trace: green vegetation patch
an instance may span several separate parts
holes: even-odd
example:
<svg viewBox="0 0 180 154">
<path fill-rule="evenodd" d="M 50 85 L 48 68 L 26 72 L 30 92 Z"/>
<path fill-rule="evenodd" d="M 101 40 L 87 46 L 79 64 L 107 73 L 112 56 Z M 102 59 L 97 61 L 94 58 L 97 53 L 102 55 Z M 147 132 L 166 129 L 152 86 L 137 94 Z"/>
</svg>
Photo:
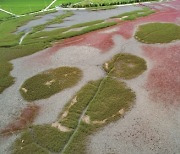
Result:
<svg viewBox="0 0 180 154">
<path fill-rule="evenodd" d="M 67 104 L 61 113 L 59 118 L 59 122 L 64 126 L 68 127 L 69 128 L 75 129 L 77 127 L 78 123 L 78 121 L 81 115 L 83 110 L 86 108 L 89 103 L 93 98 L 95 95 L 97 91 L 101 80 L 97 81 L 93 81 L 88 83 L 82 88 L 81 89 Z M 63 115 L 65 111 L 68 111 L 68 115 L 64 117 L 63 116 Z M 75 103 L 73 106 L 72 103 Z"/>
<path fill-rule="evenodd" d="M 87 153 L 87 149 L 86 148 L 89 143 L 88 142 L 88 137 L 98 131 L 102 126 L 103 125 L 95 125 L 89 124 L 82 122 L 81 122 L 77 131 L 74 135 L 72 139 L 69 143 L 67 147 L 64 149 L 63 154 L 75 154 L 75 150 L 76 152 L 76 154 L 85 154 Z"/>
<path fill-rule="evenodd" d="M 94 133 L 100 128 L 108 124 L 108 123 L 118 119 L 131 107 L 133 103 L 135 98 L 135 94 L 134 93 L 131 89 L 127 88 L 126 84 L 113 78 L 109 77 L 105 78 L 101 80 L 93 82 L 97 86 L 95 87 L 89 85 L 89 96 L 90 96 L 91 100 L 87 100 L 87 102 L 85 103 L 82 101 L 77 101 L 77 105 L 78 104 L 86 104 L 87 105 L 83 107 L 84 109 L 74 107 L 73 106 L 71 110 L 69 110 L 69 115 L 73 116 L 68 118 L 66 122 L 60 121 L 61 124 L 65 124 L 67 127 L 72 125 L 71 124 L 73 119 L 76 124 L 76 132 L 73 133 L 62 152 L 64 154 L 73 154 L 75 150 L 78 154 L 82 154 L 86 153 L 87 138 L 88 136 L 93 134 Z M 79 123 L 79 118 L 75 119 L 73 114 L 72 113 L 80 114 L 82 116 L 83 112 L 85 112 L 80 122 Z M 79 95 L 80 93 L 83 97 L 88 91 L 84 88 L 80 90 Z M 80 96 L 77 95 L 77 100 Z M 90 92 L 91 91 L 93 91 L 94 89 L 94 93 Z"/>
<path fill-rule="evenodd" d="M 149 15 L 155 12 L 155 11 L 145 7 L 146 8 L 144 8 L 141 10 L 134 11 L 125 13 L 115 16 L 111 17 L 114 18 L 121 18 L 121 20 L 134 20 L 140 17 L 148 16 Z"/>
<path fill-rule="evenodd" d="M 114 115 L 121 115 L 117 113 L 122 109 L 124 109 L 124 111 L 130 107 L 135 98 L 135 94 L 130 90 L 132 89 L 127 88 L 126 84 L 122 82 L 117 80 L 110 77 L 107 77 L 103 82 L 102 86 L 100 88 L 99 92 L 89 106 L 86 114 L 90 117 L 91 121 L 98 121 L 109 120 L 109 117 L 112 121 L 111 117 Z"/>
<path fill-rule="evenodd" d="M 59 152 L 63 147 L 64 143 L 66 143 L 67 139 L 68 139 L 70 134 L 71 134 L 71 132 L 67 133 L 68 132 L 62 132 L 60 131 L 56 128 L 52 127 L 48 125 L 43 125 L 45 126 L 34 126 L 33 132 L 33 136 L 34 136 L 36 142 L 41 146 L 49 150 L 50 151 L 55 152 Z"/>
<path fill-rule="evenodd" d="M 32 12 L 39 11 L 46 8 L 52 1 L 53 0 L 33 0 L 29 1 L 21 0 L 1 0 L 0 3 L 0 8 L 4 9 L 10 12 L 18 15 L 23 14 L 24 14 Z"/>
<path fill-rule="evenodd" d="M 109 76 L 118 77 L 118 78 L 127 79 L 131 79 L 136 77 L 143 73 L 147 68 L 145 60 L 139 57 L 129 54 L 117 54 L 109 61 L 105 63 L 103 67 L 104 67 L 105 71 L 109 73 Z"/>
<path fill-rule="evenodd" d="M 13 17 L 13 16 L 4 12 L 0 11 L 0 21 L 6 20 L 12 17 Z"/>
<path fill-rule="evenodd" d="M 12 18 L 12 19 L 0 22 L 0 33 L 1 31 L 0 40 L 0 47 L 9 47 L 13 46 L 18 45 L 20 37 L 24 34 L 23 33 L 17 34 L 14 33 L 18 27 L 35 18 L 35 17 L 31 15 L 32 16 L 27 16 L 19 18 Z"/>
<path fill-rule="evenodd" d="M 14 83 L 14 79 L 11 75 L 10 77 L 10 72 L 13 68 L 12 64 L 8 62 L 0 62 L 0 93 L 3 92 L 4 89 L 8 87 L 12 84 Z"/>
<path fill-rule="evenodd" d="M 52 6 L 52 7 L 59 6 L 67 8 L 83 8 L 98 7 L 111 6 L 125 4 L 133 3 L 137 3 L 140 1 L 138 0 L 57 0 Z M 141 0 L 141 2 L 150 1 L 157 1 L 155 0 Z"/>
<path fill-rule="evenodd" d="M 107 10 L 116 9 L 118 7 L 114 6 L 101 6 L 97 7 L 89 7 L 88 10 L 94 11 Z"/>
<path fill-rule="evenodd" d="M 32 144 L 28 144 L 27 146 L 23 146 L 19 148 L 18 149 L 13 151 L 12 153 L 15 154 L 49 154 L 48 150 L 44 149 L 40 146 L 34 143 L 30 143 Z"/>
<path fill-rule="evenodd" d="M 69 88 L 73 86 L 81 79 L 82 73 L 78 68 L 72 67 L 60 67 L 60 68 L 48 70 L 32 77 L 25 81 L 21 87 L 20 90 L 21 94 L 25 100 L 32 101 L 40 99 L 44 99 L 49 97 L 67 88 Z"/>
<path fill-rule="evenodd" d="M 72 2 L 74 1 L 69 2 L 69 1 L 66 2 L 61 4 L 61 7 L 67 7 L 82 8 L 94 7 L 98 7 L 111 6 L 124 4 L 137 3 L 140 1 L 138 0 L 79 0 L 79 2 L 77 3 Z M 141 0 L 141 2 L 148 1 L 157 1 L 155 0 Z"/>
<path fill-rule="evenodd" d="M 138 29 L 135 35 L 135 38 L 139 41 L 145 43 L 151 43 L 149 44 L 158 43 L 168 43 L 173 41 L 174 40 L 179 40 L 180 38 L 180 26 L 170 23 L 148 23 L 150 24 L 141 25 Z"/>
<path fill-rule="evenodd" d="M 62 132 L 60 131 L 56 128 L 52 127 L 49 125 L 36 125 L 34 126 L 33 126 L 24 132 L 21 136 L 21 137 L 16 140 L 13 146 L 13 152 L 14 154 L 25 153 L 23 154 L 30 153 L 37 153 L 37 154 L 41 153 L 45 154 L 51 152 L 57 152 L 61 151 L 64 145 L 69 138 L 69 137 L 71 134 L 71 132 Z"/>
<path fill-rule="evenodd" d="M 105 21 L 103 20 L 95 20 L 97 21 L 92 21 L 84 23 L 77 24 L 70 27 L 71 28 L 78 28 L 82 27 L 91 26 L 97 24 L 99 24 Z"/>
</svg>

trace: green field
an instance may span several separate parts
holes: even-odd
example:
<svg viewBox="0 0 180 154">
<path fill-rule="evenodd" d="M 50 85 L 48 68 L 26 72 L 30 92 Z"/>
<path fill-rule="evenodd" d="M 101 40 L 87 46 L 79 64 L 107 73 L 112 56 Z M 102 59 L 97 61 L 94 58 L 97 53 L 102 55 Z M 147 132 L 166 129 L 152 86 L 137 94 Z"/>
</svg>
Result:
<svg viewBox="0 0 180 154">
<path fill-rule="evenodd" d="M 13 13 L 16 14 L 20 15 L 21 14 L 25 14 L 31 12 L 39 11 L 43 9 L 49 5 L 52 1 L 53 0 L 0 0 L 0 8 L 1 8 L 8 11 Z"/>
<path fill-rule="evenodd" d="M 4 12 L 0 11 L 0 20 L 3 19 L 8 18 L 13 16 Z"/>
</svg>

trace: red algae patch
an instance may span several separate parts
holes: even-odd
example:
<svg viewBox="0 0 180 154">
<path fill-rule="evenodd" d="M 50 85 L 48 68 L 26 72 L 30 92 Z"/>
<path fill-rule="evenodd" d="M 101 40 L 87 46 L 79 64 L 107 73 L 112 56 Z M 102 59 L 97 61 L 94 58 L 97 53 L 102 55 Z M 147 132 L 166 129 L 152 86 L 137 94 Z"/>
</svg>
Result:
<svg viewBox="0 0 180 154">
<path fill-rule="evenodd" d="M 39 106 L 35 105 L 30 105 L 28 106 L 22 110 L 21 114 L 20 115 L 17 119 L 12 122 L 2 130 L 0 134 L 7 135 L 9 135 L 16 132 L 26 128 L 32 123 L 38 113 L 39 109 Z"/>
<path fill-rule="evenodd" d="M 58 42 L 44 52 L 39 54 L 38 56 L 34 57 L 29 61 L 30 63 L 33 61 L 38 61 L 43 58 L 44 59 L 44 63 L 50 64 L 49 57 L 53 56 L 59 50 L 66 47 L 73 46 L 90 46 L 96 48 L 101 50 L 99 51 L 105 52 L 111 49 L 114 45 L 113 39 L 112 38 L 116 31 L 113 31 L 109 33 L 106 33 L 107 30 L 110 30 L 115 28 L 117 26 L 111 26 L 113 27 L 105 28 L 105 29 L 92 32 L 78 36 L 72 37 L 59 42 Z"/>
<path fill-rule="evenodd" d="M 154 63 L 154 67 L 150 70 L 147 81 L 147 85 L 146 86 L 149 91 L 150 96 L 155 100 L 165 102 L 169 104 L 179 104 L 180 102 L 180 52 L 180 45 L 172 45 L 168 47 L 157 47 L 145 45 L 142 47 L 144 51 L 146 56 L 150 58 Z"/>
<path fill-rule="evenodd" d="M 122 37 L 126 39 L 130 39 L 132 37 L 134 29 L 134 25 L 133 22 L 129 21 L 127 21 L 123 23 L 120 27 L 118 31 L 118 34 L 122 36 Z"/>
<path fill-rule="evenodd" d="M 35 105 L 31 106 L 33 105 L 29 106 L 23 110 L 20 116 L 20 118 L 26 120 L 24 121 L 32 122 L 37 114 L 38 110 L 39 112 L 39 107 Z"/>
<path fill-rule="evenodd" d="M 98 49 L 103 52 L 105 52 L 109 50 L 114 46 L 113 37 L 117 32 L 117 30 L 107 33 L 106 31 L 109 30 L 114 29 L 118 26 L 113 26 L 92 32 L 87 33 L 82 35 L 69 38 L 66 39 L 62 41 L 56 43 L 51 47 L 44 52 L 39 54 L 39 55 L 30 60 L 30 64 L 33 61 L 37 61 L 43 58 L 44 60 L 43 64 L 44 63 L 47 64 L 49 63 L 50 65 L 49 57 L 53 56 L 59 50 L 66 47 L 73 46 L 90 46 Z"/>
<path fill-rule="evenodd" d="M 51 48 L 50 48 L 48 52 L 50 55 L 55 52 L 61 48 L 67 47 L 70 46 L 89 46 L 94 47 L 98 49 L 99 49 L 104 52 L 104 51 L 108 51 L 109 49 L 113 47 L 114 43 L 112 39 L 114 32 L 112 33 L 101 33 L 104 31 L 100 30 L 98 31 L 97 31 L 89 33 L 74 37 L 66 39 L 62 42 L 56 44 Z M 107 28 L 103 30 L 107 30 L 109 28 Z"/>
</svg>

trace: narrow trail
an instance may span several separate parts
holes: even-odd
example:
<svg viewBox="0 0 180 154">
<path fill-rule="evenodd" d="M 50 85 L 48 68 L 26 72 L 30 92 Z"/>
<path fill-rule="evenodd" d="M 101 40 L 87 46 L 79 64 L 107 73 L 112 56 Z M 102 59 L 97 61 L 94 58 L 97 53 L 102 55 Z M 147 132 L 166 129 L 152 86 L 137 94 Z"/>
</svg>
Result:
<svg viewBox="0 0 180 154">
<path fill-rule="evenodd" d="M 5 9 L 0 8 L 0 11 L 4 12 L 13 16 L 18 17 L 20 16 L 18 15 L 17 15 L 8 11 L 4 10 Z"/>
<path fill-rule="evenodd" d="M 48 9 L 45 10 L 45 9 L 35 12 L 25 14 L 19 15 L 12 13 L 1 8 L 0 7 L 0 11 L 2 11 L 3 12 L 11 15 L 18 18 L 19 17 L 23 17 L 28 15 L 32 15 L 45 12 L 56 10 L 56 8 Z"/>
<path fill-rule="evenodd" d="M 31 31 L 27 32 L 20 38 L 19 45 L 21 45 L 26 36 L 30 33 L 30 32 Z"/>
<path fill-rule="evenodd" d="M 55 0 L 51 2 L 44 10 L 45 11 L 46 11 L 58 0 Z"/>
</svg>

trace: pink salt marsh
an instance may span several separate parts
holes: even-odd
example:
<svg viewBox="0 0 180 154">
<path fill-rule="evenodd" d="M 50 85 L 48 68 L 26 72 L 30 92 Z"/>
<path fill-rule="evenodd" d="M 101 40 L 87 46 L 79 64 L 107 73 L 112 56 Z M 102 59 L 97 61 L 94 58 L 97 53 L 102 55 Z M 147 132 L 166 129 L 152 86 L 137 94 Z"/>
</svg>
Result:
<svg viewBox="0 0 180 154">
<path fill-rule="evenodd" d="M 70 38 L 63 41 L 63 43 L 57 44 L 52 48 L 51 52 L 59 50 L 59 49 L 64 47 L 77 45 L 80 46 L 91 46 L 96 48 L 99 49 L 104 52 L 109 50 L 112 46 L 113 48 L 114 43 L 112 39 L 112 38 L 115 33 L 99 33 L 103 30 L 98 30 L 100 31 L 97 31 L 89 33 L 79 36 Z M 112 27 L 111 28 L 107 28 L 107 29 L 111 29 Z"/>
<path fill-rule="evenodd" d="M 151 97 L 155 99 L 155 101 L 159 100 L 160 101 L 169 104 L 180 105 L 180 66 L 180 45 L 178 44 L 174 44 L 176 45 L 172 45 L 165 47 L 164 46 L 158 47 L 151 45 L 145 45 L 142 47 L 145 53 L 145 55 L 155 62 L 154 66 L 151 70 L 148 76 L 147 83 L 147 89 L 151 91 L 150 92 Z"/>
</svg>

